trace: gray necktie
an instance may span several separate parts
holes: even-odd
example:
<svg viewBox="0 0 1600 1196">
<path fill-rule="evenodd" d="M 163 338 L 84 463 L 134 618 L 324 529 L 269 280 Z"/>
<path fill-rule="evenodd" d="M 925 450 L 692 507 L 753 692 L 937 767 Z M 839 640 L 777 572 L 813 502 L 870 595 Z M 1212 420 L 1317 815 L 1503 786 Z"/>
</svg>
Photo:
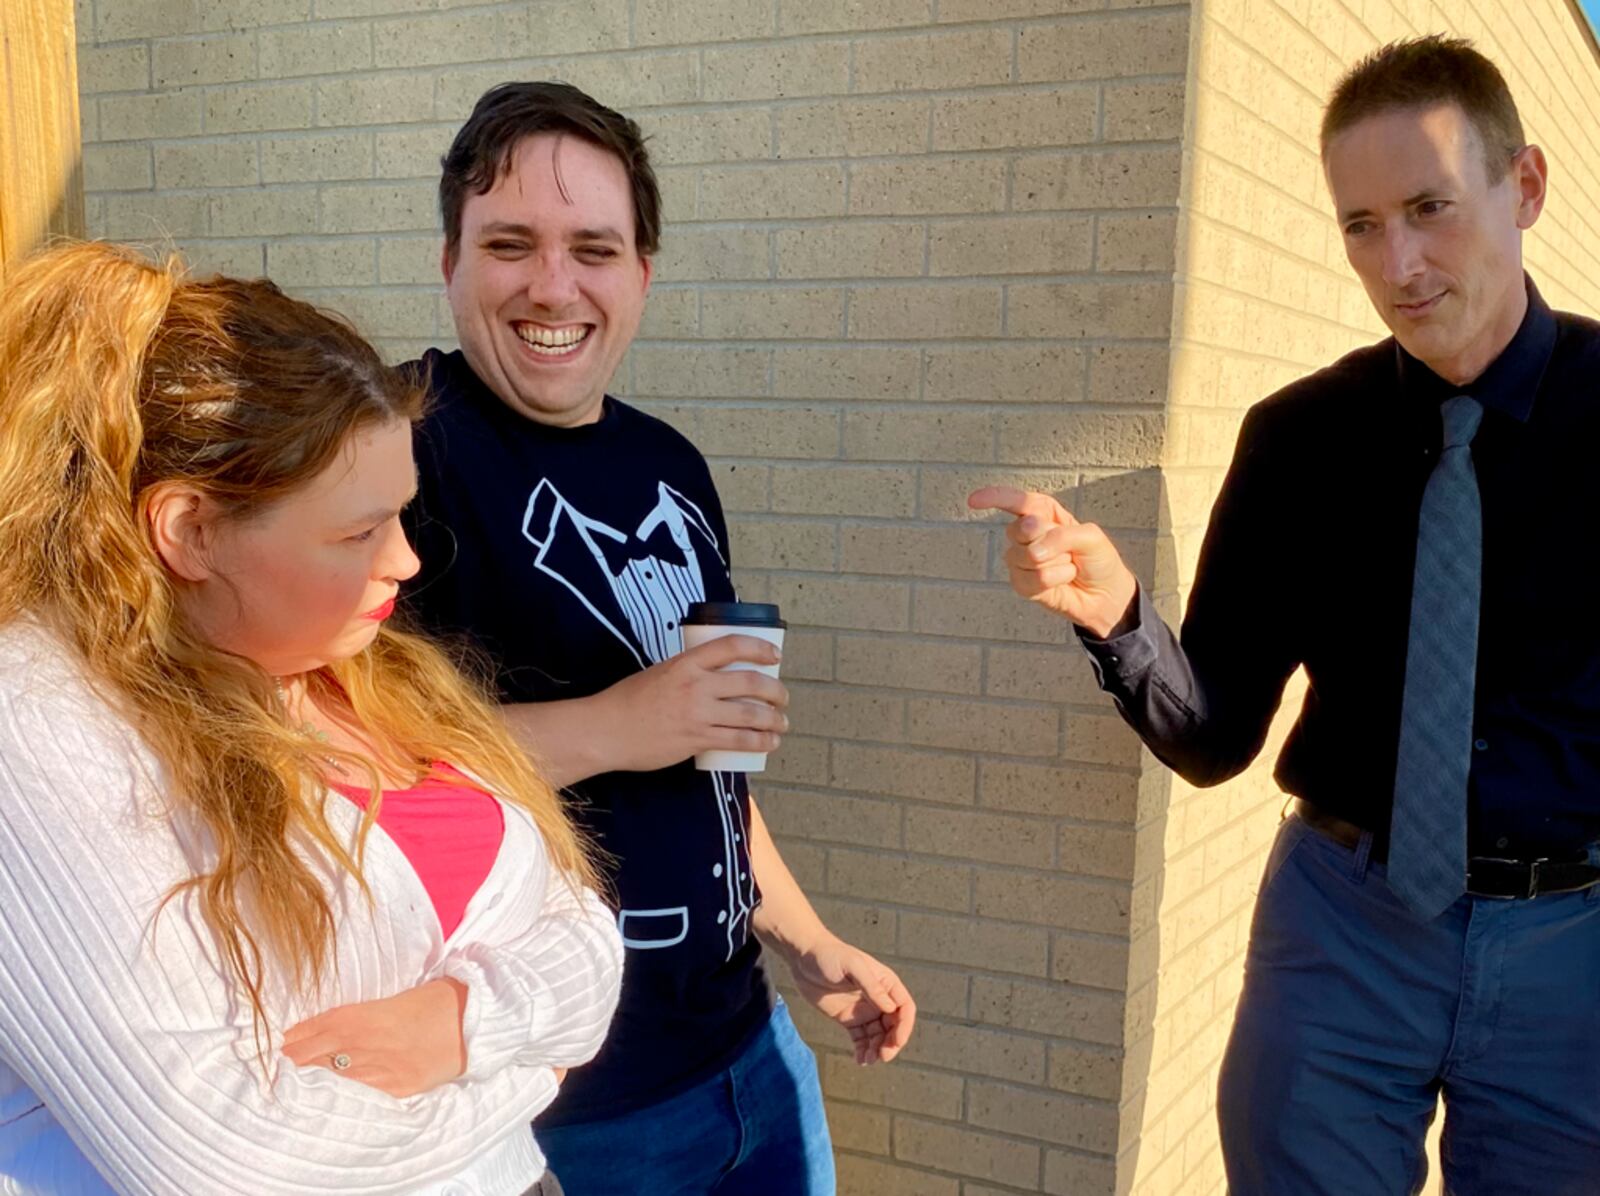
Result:
<svg viewBox="0 0 1600 1196">
<path fill-rule="evenodd" d="M 1470 447 L 1484 412 L 1478 400 L 1460 395 L 1443 403 L 1444 447 L 1425 488 L 1421 505 L 1388 864 L 1389 886 L 1423 920 L 1435 918 L 1464 893 L 1466 876 L 1468 776 L 1472 746 L 1482 558 L 1482 518 L 1478 485 Z"/>
</svg>

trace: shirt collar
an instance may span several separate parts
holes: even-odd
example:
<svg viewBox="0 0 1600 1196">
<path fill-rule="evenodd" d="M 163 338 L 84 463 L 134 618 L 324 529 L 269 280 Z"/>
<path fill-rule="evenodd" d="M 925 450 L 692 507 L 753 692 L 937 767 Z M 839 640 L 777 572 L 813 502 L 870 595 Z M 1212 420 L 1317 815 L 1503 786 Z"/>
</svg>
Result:
<svg viewBox="0 0 1600 1196">
<path fill-rule="evenodd" d="M 1524 275 L 1529 303 L 1526 314 L 1511 342 L 1479 377 L 1463 387 L 1449 383 L 1395 343 L 1399 377 L 1403 393 L 1434 403 L 1464 393 L 1478 399 L 1486 409 L 1494 409 L 1524 423 L 1530 418 L 1541 380 L 1551 358 L 1557 337 L 1557 321 L 1530 277 Z"/>
</svg>

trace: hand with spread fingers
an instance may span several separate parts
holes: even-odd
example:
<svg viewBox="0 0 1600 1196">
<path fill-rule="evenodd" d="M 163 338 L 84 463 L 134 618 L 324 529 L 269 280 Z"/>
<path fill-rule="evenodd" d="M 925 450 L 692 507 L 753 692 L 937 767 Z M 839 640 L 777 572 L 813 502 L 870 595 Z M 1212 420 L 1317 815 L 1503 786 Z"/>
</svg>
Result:
<svg viewBox="0 0 1600 1196">
<path fill-rule="evenodd" d="M 1010 543 L 1004 555 L 1012 587 L 1018 594 L 1064 616 L 1103 639 L 1118 625 L 1138 595 L 1138 582 L 1104 531 L 1097 524 L 1080 522 L 1051 496 L 1004 486 L 988 486 L 973 492 L 966 501 L 973 510 L 1000 510 L 1016 516 L 1005 531 Z"/>
<path fill-rule="evenodd" d="M 916 1004 L 899 976 L 869 954 L 829 934 L 821 943 L 790 958 L 791 974 L 802 995 L 823 1014 L 843 1026 L 851 1036 L 857 1065 L 892 1061 L 909 1040 L 916 1020 Z"/>
</svg>

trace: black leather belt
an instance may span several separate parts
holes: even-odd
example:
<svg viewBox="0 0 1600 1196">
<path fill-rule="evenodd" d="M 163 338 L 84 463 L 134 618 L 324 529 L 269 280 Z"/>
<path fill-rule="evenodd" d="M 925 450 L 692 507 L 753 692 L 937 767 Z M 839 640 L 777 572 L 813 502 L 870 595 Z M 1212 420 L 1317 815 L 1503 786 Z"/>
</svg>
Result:
<svg viewBox="0 0 1600 1196">
<path fill-rule="evenodd" d="M 1476 896 L 1498 899 L 1527 899 L 1543 894 L 1555 894 L 1581 891 L 1600 883 L 1600 868 L 1583 861 L 1538 859 L 1519 860 L 1490 857 L 1473 857 L 1468 860 L 1467 893 Z M 1358 825 L 1322 810 L 1304 799 L 1296 799 L 1295 814 L 1314 830 L 1350 849 L 1356 849 L 1366 831 Z"/>
<path fill-rule="evenodd" d="M 1600 882 L 1600 869 L 1583 861 L 1553 861 L 1544 858 L 1525 861 L 1486 857 L 1473 857 L 1468 860 L 1467 892 L 1472 895 L 1505 899 L 1524 899 L 1546 894 L 1568 893 L 1585 890 Z"/>
</svg>

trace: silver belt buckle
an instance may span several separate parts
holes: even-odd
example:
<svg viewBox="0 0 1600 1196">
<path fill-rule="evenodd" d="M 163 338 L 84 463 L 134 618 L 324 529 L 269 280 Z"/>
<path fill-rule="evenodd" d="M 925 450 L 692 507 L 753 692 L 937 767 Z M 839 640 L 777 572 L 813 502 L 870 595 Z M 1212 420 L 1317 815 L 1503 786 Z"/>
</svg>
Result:
<svg viewBox="0 0 1600 1196">
<path fill-rule="evenodd" d="M 1531 899 L 1538 894 L 1538 881 L 1541 865 L 1548 861 L 1548 857 L 1539 857 L 1529 862 L 1529 883 L 1526 898 Z"/>
</svg>

